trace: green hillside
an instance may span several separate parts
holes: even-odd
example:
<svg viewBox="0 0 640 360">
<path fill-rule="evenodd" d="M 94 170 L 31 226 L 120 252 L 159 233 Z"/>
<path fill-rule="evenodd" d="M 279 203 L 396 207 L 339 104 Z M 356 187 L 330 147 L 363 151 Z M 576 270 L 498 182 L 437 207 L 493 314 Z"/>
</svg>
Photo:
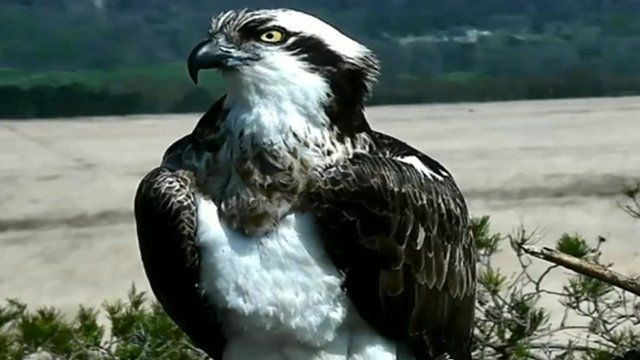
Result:
<svg viewBox="0 0 640 360">
<path fill-rule="evenodd" d="M 330 1 L 191 0 L 178 2 L 163 2 L 148 0 L 4 0 L 0 5 L 0 97 L 14 100 L 0 102 L 0 118 L 89 114 L 188 111 L 203 111 L 206 103 L 220 94 L 220 82 L 214 78 L 197 88 L 190 84 L 184 70 L 185 59 L 192 46 L 204 36 L 211 16 L 223 9 L 243 7 L 293 7 L 319 15 L 373 49 L 383 61 L 383 75 L 372 102 L 385 103 L 501 100 L 587 96 L 612 96 L 640 94 L 640 8 L 640 0 L 432 0 Z M 82 99 L 71 106 L 63 103 L 69 98 Z"/>
</svg>

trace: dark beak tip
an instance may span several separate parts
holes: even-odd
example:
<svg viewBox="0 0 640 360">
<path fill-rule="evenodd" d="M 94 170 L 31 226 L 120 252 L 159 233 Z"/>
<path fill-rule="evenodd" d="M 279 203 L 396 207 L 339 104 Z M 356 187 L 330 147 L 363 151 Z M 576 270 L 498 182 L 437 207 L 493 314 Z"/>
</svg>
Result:
<svg viewBox="0 0 640 360">
<path fill-rule="evenodd" d="M 194 84 L 198 85 L 198 79 L 199 69 L 195 68 L 190 65 L 188 67 L 188 72 L 190 77 Z"/>
</svg>

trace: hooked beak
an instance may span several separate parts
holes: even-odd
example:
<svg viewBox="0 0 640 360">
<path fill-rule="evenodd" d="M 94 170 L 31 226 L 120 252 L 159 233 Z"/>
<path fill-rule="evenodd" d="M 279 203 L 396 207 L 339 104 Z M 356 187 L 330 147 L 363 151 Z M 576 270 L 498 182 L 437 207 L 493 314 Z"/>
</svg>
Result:
<svg viewBox="0 0 640 360">
<path fill-rule="evenodd" d="M 194 83 L 198 84 L 198 74 L 200 70 L 205 69 L 222 68 L 226 66 L 228 62 L 232 57 L 230 53 L 223 51 L 217 43 L 211 39 L 206 39 L 198 44 L 191 52 L 188 58 L 188 71 L 190 76 Z"/>
<path fill-rule="evenodd" d="M 243 65 L 253 60 L 258 60 L 253 57 L 236 50 L 231 47 L 221 45 L 217 40 L 209 38 L 199 43 L 191 52 L 188 59 L 188 71 L 191 78 L 197 85 L 198 81 L 198 74 L 201 69 L 219 69 L 226 70 Z"/>
</svg>

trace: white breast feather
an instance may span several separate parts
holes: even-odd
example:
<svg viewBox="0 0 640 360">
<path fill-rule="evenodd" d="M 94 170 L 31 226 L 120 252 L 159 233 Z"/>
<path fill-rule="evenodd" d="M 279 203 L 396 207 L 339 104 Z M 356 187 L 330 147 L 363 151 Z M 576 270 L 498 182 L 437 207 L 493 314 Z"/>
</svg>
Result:
<svg viewBox="0 0 640 360">
<path fill-rule="evenodd" d="M 328 257 L 316 232 L 317 226 L 311 215 L 293 214 L 286 217 L 274 232 L 258 237 L 248 237 L 226 227 L 219 219 L 216 204 L 198 195 L 197 203 L 198 221 L 197 235 L 201 258 L 200 280 L 206 298 L 220 317 L 222 326 L 228 341 L 223 360 L 254 360 L 261 359 L 284 360 L 409 360 L 406 351 L 396 354 L 396 346 L 376 333 L 360 318 L 341 287 L 344 278 Z"/>
<path fill-rule="evenodd" d="M 198 237 L 202 255 L 201 282 L 209 297 L 220 306 L 226 320 L 225 327 L 232 332 L 257 331 L 267 330 L 296 337 L 301 341 L 316 345 L 333 340 L 337 328 L 343 321 L 346 315 L 347 299 L 341 288 L 343 278 L 324 252 L 316 235 L 313 217 L 302 215 L 290 215 L 284 219 L 277 230 L 261 237 L 248 237 L 226 227 L 220 223 L 215 205 L 210 201 L 198 199 Z"/>
</svg>

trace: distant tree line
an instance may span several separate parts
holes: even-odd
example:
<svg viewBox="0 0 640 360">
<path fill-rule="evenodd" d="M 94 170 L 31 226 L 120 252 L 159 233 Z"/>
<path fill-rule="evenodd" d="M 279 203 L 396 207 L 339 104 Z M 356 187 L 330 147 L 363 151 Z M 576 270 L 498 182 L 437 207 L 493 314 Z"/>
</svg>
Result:
<svg viewBox="0 0 640 360">
<path fill-rule="evenodd" d="M 386 77 L 381 80 L 369 104 L 374 105 L 385 104 L 483 101 L 593 97 L 608 95 L 625 95 L 640 94 L 640 76 L 628 78 L 624 77 L 603 77 L 586 69 L 576 69 L 562 76 L 496 77 L 481 76 L 468 73 L 452 73 L 441 76 L 409 77 Z M 56 86 L 40 85 L 26 88 L 15 85 L 0 85 L 0 119 L 67 117 L 89 115 L 119 115 L 143 113 L 169 113 L 204 112 L 222 92 L 195 87 L 178 91 L 174 96 L 167 98 L 166 89 L 161 87 L 148 87 L 142 90 L 123 91 L 104 87 L 97 89 L 77 83 Z"/>
<path fill-rule="evenodd" d="M 80 84 L 72 84 L 55 87 L 51 86 L 41 86 L 25 89 L 15 86 L 0 86 L 0 98 L 3 103 L 0 107 L 0 118 L 34 118 L 67 117 L 86 115 L 119 115 L 135 113 L 140 105 L 141 95 L 136 93 L 128 94 L 112 94 L 105 91 L 94 91 Z"/>
<path fill-rule="evenodd" d="M 156 85 L 168 74 L 161 72 L 130 73 L 131 81 L 111 80 L 109 74 L 124 68 L 142 69 L 184 62 L 191 47 L 205 35 L 209 18 L 220 10 L 241 7 L 291 7 L 308 11 L 326 19 L 373 49 L 383 61 L 383 76 L 372 100 L 374 104 L 387 103 L 507 100 L 594 96 L 640 95 L 640 0 L 383 0 L 379 1 L 245 0 L 190 0 L 177 3 L 147 0 L 3 0 L 0 4 L 0 97 L 14 101 L 0 101 L 0 118 L 116 114 L 147 112 L 203 111 L 213 98 L 220 95 L 220 88 L 207 88 L 207 93 L 186 85 L 176 88 Z M 67 78 L 71 71 L 98 69 L 107 75 L 99 79 Z M 60 71 L 60 81 L 34 81 L 41 73 Z M 3 77 L 2 69 L 21 70 L 24 76 Z M 172 74 L 186 80 L 186 74 Z"/>
</svg>

